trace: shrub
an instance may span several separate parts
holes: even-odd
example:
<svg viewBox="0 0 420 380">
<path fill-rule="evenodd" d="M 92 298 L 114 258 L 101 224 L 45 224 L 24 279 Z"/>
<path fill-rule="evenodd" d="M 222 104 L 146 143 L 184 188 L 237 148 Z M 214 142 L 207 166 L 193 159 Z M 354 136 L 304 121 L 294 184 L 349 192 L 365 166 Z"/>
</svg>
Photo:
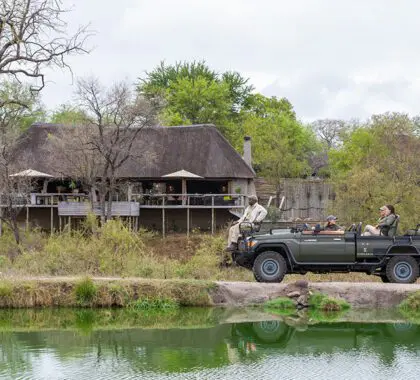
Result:
<svg viewBox="0 0 420 380">
<path fill-rule="evenodd" d="M 404 300 L 400 303 L 399 308 L 401 311 L 406 312 L 420 312 L 420 291 L 418 291 L 411 294 Z"/>
<path fill-rule="evenodd" d="M 310 307 L 316 310 L 327 311 L 339 311 L 349 309 L 350 305 L 345 301 L 341 299 L 336 299 L 325 294 L 319 293 L 315 293 L 310 295 L 308 302 Z"/>
<path fill-rule="evenodd" d="M 77 303 L 81 305 L 82 306 L 91 305 L 97 293 L 97 287 L 90 278 L 86 278 L 84 279 L 83 279 L 75 285 L 75 290 L 74 290 Z"/>
</svg>

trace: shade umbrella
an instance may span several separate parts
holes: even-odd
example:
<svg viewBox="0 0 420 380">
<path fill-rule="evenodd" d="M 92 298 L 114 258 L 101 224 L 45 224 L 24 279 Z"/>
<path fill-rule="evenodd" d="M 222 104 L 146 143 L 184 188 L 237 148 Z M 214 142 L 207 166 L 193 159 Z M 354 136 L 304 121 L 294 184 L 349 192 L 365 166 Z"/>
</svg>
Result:
<svg viewBox="0 0 420 380">
<path fill-rule="evenodd" d="M 162 178 L 170 178 L 181 179 L 182 181 L 182 195 L 184 196 L 187 192 L 187 180 L 190 179 L 195 179 L 204 178 L 200 176 L 183 169 L 182 169 L 175 172 L 164 175 Z"/>
<path fill-rule="evenodd" d="M 10 177 L 22 177 L 41 178 L 53 178 L 53 176 L 49 174 L 41 172 L 36 170 L 31 169 L 27 169 L 20 172 L 13 174 L 10 175 Z"/>
</svg>

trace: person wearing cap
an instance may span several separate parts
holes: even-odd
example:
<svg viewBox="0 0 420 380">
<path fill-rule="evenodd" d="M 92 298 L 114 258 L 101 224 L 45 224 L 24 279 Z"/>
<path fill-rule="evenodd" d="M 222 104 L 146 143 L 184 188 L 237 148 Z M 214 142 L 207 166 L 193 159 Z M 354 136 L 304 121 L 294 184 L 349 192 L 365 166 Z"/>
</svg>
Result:
<svg viewBox="0 0 420 380">
<path fill-rule="evenodd" d="M 392 227 L 397 219 L 393 205 L 385 205 L 379 208 L 380 214 L 380 218 L 375 226 L 370 225 L 366 225 L 364 232 L 361 236 L 378 236 L 382 234 L 388 237 L 388 232 Z"/>
<path fill-rule="evenodd" d="M 327 223 L 324 228 L 325 231 L 342 231 L 343 229 L 342 227 L 336 224 L 337 218 L 337 217 L 333 215 L 329 215 L 326 219 Z"/>
<path fill-rule="evenodd" d="M 267 210 L 262 206 L 258 202 L 258 198 L 253 195 L 248 198 L 249 204 L 245 210 L 243 216 L 230 227 L 229 232 L 228 241 L 228 245 L 227 250 L 236 250 L 238 241 L 240 234 L 239 225 L 243 222 L 249 222 L 253 224 L 257 224 L 261 223 L 267 214 Z"/>
</svg>

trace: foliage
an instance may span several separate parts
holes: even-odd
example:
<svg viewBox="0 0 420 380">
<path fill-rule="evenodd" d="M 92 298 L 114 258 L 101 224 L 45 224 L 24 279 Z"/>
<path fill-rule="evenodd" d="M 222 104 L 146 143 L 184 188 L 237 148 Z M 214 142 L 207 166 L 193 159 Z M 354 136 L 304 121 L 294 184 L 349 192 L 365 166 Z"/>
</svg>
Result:
<svg viewBox="0 0 420 380">
<path fill-rule="evenodd" d="M 296 305 L 293 300 L 287 297 L 280 297 L 267 301 L 263 306 L 267 309 L 277 309 L 284 310 L 291 309 L 295 310 L 296 309 Z"/>
<path fill-rule="evenodd" d="M 335 185 L 336 200 L 333 206 L 345 222 L 368 221 L 373 224 L 378 216 L 378 208 L 384 204 L 393 204 L 401 217 L 400 232 L 417 224 L 420 211 L 420 193 L 418 189 L 420 182 L 420 162 L 417 155 L 420 150 L 420 137 L 416 132 L 416 123 L 406 115 L 394 113 L 374 116 L 365 124 L 350 132 L 343 140 L 343 147 L 339 149 L 332 149 L 329 154 L 332 173 L 332 180 Z"/>
<path fill-rule="evenodd" d="M 177 301 L 169 298 L 164 298 L 157 297 L 153 298 L 141 298 L 128 304 L 129 308 L 134 311 L 145 311 L 154 310 L 165 311 L 169 311 L 177 309 L 179 305 Z"/>
<path fill-rule="evenodd" d="M 72 125 L 83 125 L 86 121 L 87 116 L 84 111 L 72 105 L 66 104 L 62 104 L 53 112 L 50 118 L 50 122 L 55 124 Z"/>
<path fill-rule="evenodd" d="M 415 314 L 420 314 L 420 291 L 416 291 L 418 292 L 414 292 L 401 302 L 399 306 L 399 310 L 406 314 L 414 313 Z"/>
<path fill-rule="evenodd" d="M 90 305 L 93 301 L 97 293 L 97 287 L 90 278 L 86 277 L 76 284 L 74 289 L 75 295 L 77 301 L 81 306 Z"/>
<path fill-rule="evenodd" d="M 250 109 L 243 111 L 239 127 L 235 129 L 232 139 L 236 144 L 238 151 L 242 142 L 242 137 L 246 135 L 251 136 L 253 151 L 253 165 L 263 177 L 279 187 L 282 179 L 288 177 L 304 177 L 312 173 L 309 163 L 310 156 L 321 149 L 312 130 L 296 120 L 293 109 L 286 99 L 267 98 L 257 94 L 254 98 L 257 105 Z"/>
<path fill-rule="evenodd" d="M 138 86 L 138 92 L 150 99 L 162 98 L 166 104 L 161 116 L 165 124 L 170 125 L 212 123 L 221 128 L 238 117 L 240 110 L 247 107 L 253 86 L 248 84 L 248 79 L 244 78 L 237 72 L 228 71 L 220 74 L 213 70 L 204 61 L 194 62 L 177 62 L 173 65 L 166 65 L 164 61 L 150 72 L 146 73 L 145 77 L 140 79 Z"/>
<path fill-rule="evenodd" d="M 310 295 L 308 302 L 310 308 L 317 310 L 328 312 L 335 312 L 345 310 L 350 308 L 350 305 L 344 300 L 340 299 L 336 299 L 325 294 L 316 292 Z"/>
</svg>

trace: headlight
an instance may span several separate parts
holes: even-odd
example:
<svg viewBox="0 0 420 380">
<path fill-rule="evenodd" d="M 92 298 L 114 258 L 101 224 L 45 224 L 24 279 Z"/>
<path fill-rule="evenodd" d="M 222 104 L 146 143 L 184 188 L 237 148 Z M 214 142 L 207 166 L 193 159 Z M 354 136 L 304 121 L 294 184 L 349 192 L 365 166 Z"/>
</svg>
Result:
<svg viewBox="0 0 420 380">
<path fill-rule="evenodd" d="M 247 246 L 250 248 L 255 247 L 253 246 L 257 245 L 257 241 L 255 240 L 250 240 L 247 242 Z"/>
</svg>

